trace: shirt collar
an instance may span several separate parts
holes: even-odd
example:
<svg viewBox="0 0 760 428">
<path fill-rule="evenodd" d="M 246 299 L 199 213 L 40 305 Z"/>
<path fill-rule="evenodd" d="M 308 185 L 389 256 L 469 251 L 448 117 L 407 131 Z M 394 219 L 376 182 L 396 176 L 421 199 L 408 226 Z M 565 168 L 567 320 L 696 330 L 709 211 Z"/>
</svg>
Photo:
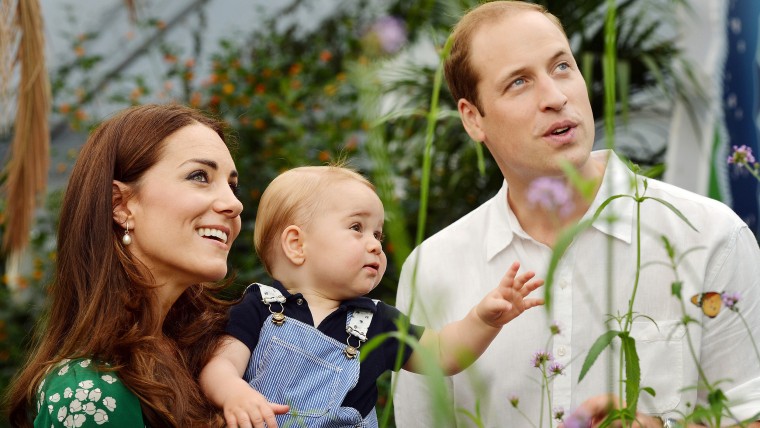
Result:
<svg viewBox="0 0 760 428">
<path fill-rule="evenodd" d="M 500 190 L 493 198 L 486 202 L 485 213 L 485 225 L 486 230 L 484 243 L 487 260 L 491 260 L 494 256 L 510 245 L 514 237 L 514 233 L 518 233 L 522 230 L 507 202 L 507 194 L 508 186 L 505 180 Z"/>
<path fill-rule="evenodd" d="M 601 205 L 609 198 L 616 195 L 633 195 L 634 178 L 635 176 L 625 163 L 611 150 L 592 151 L 592 156 L 599 157 L 607 157 L 607 164 L 601 185 L 591 205 L 582 219 L 590 219 Z M 627 243 L 631 243 L 635 217 L 635 201 L 629 197 L 624 197 L 616 199 L 606 206 L 599 217 L 594 221 L 592 226 L 599 231 Z"/>
<path fill-rule="evenodd" d="M 363 309 L 372 311 L 374 314 L 376 311 L 376 304 L 374 300 L 367 297 L 361 296 L 356 298 L 343 301 L 338 307 L 342 309 Z M 280 281 L 274 280 L 271 286 L 280 291 L 287 301 L 289 301 L 298 298 L 303 298 L 302 293 L 290 294 Z"/>
<path fill-rule="evenodd" d="M 515 235 L 524 239 L 533 240 L 523 229 L 507 201 L 508 184 L 505 180 L 496 196 L 487 202 L 486 215 L 487 230 L 485 243 L 487 259 L 490 260 L 501 251 L 509 246 Z M 591 156 L 602 158 L 607 157 L 607 167 L 599 190 L 583 219 L 591 218 L 604 201 L 614 195 L 623 194 L 632 195 L 633 174 L 622 160 L 611 150 L 592 151 Z M 599 231 L 628 243 L 632 243 L 632 236 L 635 206 L 634 200 L 628 198 L 618 198 L 606 207 L 601 216 L 591 225 Z M 613 222 L 607 221 L 610 215 L 614 218 Z"/>
</svg>

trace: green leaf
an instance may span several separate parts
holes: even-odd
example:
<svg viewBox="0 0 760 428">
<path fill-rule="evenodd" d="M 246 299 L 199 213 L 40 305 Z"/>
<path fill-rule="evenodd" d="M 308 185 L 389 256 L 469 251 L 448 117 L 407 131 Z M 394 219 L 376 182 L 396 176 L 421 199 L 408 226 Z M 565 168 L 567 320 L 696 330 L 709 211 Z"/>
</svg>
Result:
<svg viewBox="0 0 760 428">
<path fill-rule="evenodd" d="M 643 387 L 642 386 L 641 391 L 646 392 L 653 397 L 656 397 L 656 391 L 651 387 Z"/>
<path fill-rule="evenodd" d="M 578 383 L 583 379 L 588 371 L 593 365 L 596 360 L 603 350 L 611 343 L 613 339 L 622 332 L 611 330 L 602 334 L 594 343 L 590 349 L 583 364 L 579 377 Z"/>
<path fill-rule="evenodd" d="M 671 294 L 679 299 L 681 299 L 681 295 L 682 285 L 683 285 L 682 281 L 674 281 L 671 285 Z"/>
<path fill-rule="evenodd" d="M 668 202 L 660 198 L 652 197 L 645 197 L 641 199 L 651 199 L 661 203 L 676 214 L 680 218 L 690 227 L 695 231 L 698 232 L 698 230 L 692 224 L 675 206 Z"/>
<path fill-rule="evenodd" d="M 620 335 L 625 361 L 626 383 L 626 401 L 629 409 L 635 409 L 637 405 L 641 377 L 640 366 L 640 362 L 637 354 L 635 340 L 633 337 L 629 336 L 627 332 L 622 332 Z"/>
</svg>

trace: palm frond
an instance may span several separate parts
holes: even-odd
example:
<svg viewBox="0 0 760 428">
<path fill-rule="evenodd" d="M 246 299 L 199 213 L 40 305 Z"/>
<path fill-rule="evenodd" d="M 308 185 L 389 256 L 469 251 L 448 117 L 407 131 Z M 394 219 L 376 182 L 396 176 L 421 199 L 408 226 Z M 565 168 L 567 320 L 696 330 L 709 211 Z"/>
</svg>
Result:
<svg viewBox="0 0 760 428">
<path fill-rule="evenodd" d="M 45 49 L 41 10 L 38 0 L 18 0 L 14 22 L 20 35 L 14 63 L 19 67 L 19 79 L 13 138 L 11 148 L 11 157 L 6 167 L 7 179 L 5 185 L 7 196 L 6 229 L 3 238 L 3 250 L 13 253 L 22 251 L 26 247 L 36 204 L 36 197 L 44 193 L 46 186 L 49 158 L 49 138 L 48 115 L 50 108 L 50 88 L 45 66 Z"/>
</svg>

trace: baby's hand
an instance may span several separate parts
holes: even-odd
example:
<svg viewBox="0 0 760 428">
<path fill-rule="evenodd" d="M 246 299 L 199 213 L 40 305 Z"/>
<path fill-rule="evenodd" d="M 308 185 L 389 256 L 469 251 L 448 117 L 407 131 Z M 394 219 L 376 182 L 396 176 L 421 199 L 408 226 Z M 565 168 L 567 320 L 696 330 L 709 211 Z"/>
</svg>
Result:
<svg viewBox="0 0 760 428">
<path fill-rule="evenodd" d="M 485 323 L 491 326 L 499 328 L 518 316 L 526 310 L 544 303 L 543 298 L 526 298 L 532 291 L 543 285 L 544 281 L 540 279 L 533 279 L 536 273 L 528 272 L 516 276 L 520 266 L 519 262 L 514 262 L 495 289 L 490 292 L 475 308 L 478 317 Z"/>
<path fill-rule="evenodd" d="M 260 393 L 251 387 L 241 379 L 241 382 L 235 382 L 234 385 L 230 385 L 229 391 L 223 405 L 224 415 L 227 427 L 232 428 L 277 428 L 278 426 L 274 415 L 286 413 L 289 409 L 288 405 L 271 403 Z"/>
</svg>

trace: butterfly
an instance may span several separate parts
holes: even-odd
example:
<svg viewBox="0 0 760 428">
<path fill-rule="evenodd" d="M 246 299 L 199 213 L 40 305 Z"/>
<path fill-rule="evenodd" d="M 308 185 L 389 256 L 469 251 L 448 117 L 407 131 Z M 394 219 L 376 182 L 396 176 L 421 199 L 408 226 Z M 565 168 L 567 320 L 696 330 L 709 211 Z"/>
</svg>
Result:
<svg viewBox="0 0 760 428">
<path fill-rule="evenodd" d="M 722 306 L 722 295 L 717 292 L 706 292 L 697 294 L 691 297 L 690 301 L 696 306 L 701 308 L 704 315 L 714 319 L 719 313 Z"/>
</svg>

